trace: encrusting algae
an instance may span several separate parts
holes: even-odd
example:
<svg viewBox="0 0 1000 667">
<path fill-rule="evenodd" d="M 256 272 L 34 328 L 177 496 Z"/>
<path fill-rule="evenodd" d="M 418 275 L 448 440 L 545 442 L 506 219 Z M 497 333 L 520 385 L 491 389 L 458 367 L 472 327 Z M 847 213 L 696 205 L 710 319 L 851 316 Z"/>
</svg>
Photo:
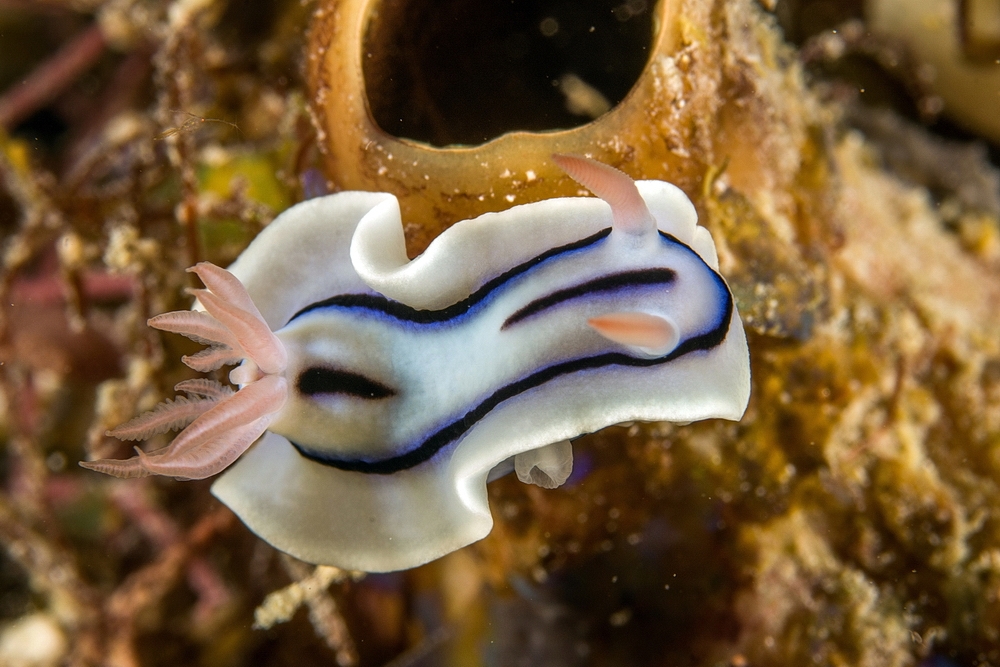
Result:
<svg viewBox="0 0 1000 667">
<path fill-rule="evenodd" d="M 616 18 L 600 30 L 642 19 L 657 30 L 631 93 L 613 96 L 585 64 L 546 74 L 555 81 L 568 73 L 607 95 L 613 109 L 573 128 L 548 125 L 465 148 L 389 135 L 369 115 L 367 99 L 393 105 L 393 90 L 366 90 L 399 77 L 387 43 L 403 20 L 444 40 L 449 34 L 418 1 L 271 3 L 260 25 L 236 4 L 184 0 L 160 5 L 125 1 L 49 8 L 69 27 L 97 25 L 103 36 L 90 89 L 60 83 L 59 104 L 27 100 L 0 70 L 0 101 L 72 118 L 62 139 L 31 150 L 38 125 L 15 123 L 0 138 L 0 229 L 4 235 L 0 338 L 6 460 L 0 497 L 0 656 L 11 665 L 364 665 L 403 664 L 1000 666 L 1000 226 L 998 211 L 943 180 L 894 171 L 873 114 L 885 113 L 929 154 L 957 148 L 897 114 L 867 109 L 837 81 L 810 77 L 779 27 L 819 1 L 683 0 L 594 6 Z M 502 478 L 489 486 L 496 527 L 484 541 L 410 572 L 367 577 L 311 567 L 276 554 L 209 497 L 207 483 L 143 479 L 114 482 L 77 468 L 76 461 L 127 456 L 127 448 L 103 433 L 164 399 L 188 375 L 177 359 L 197 348 L 147 329 L 147 317 L 187 306 L 183 268 L 205 259 L 224 266 L 284 207 L 317 189 L 378 189 L 401 197 L 412 256 L 455 220 L 577 190 L 548 164 L 548 154 L 585 152 L 638 178 L 669 179 L 690 195 L 713 238 L 749 336 L 753 383 L 750 406 L 741 423 L 624 424 L 575 441 L 575 473 L 564 487 L 549 491 Z M 505 53 L 544 53 L 534 42 L 574 36 L 573 17 L 539 3 Z M 452 113 L 417 69 L 407 72 L 417 114 L 433 120 Z M 969 167 L 983 189 L 999 182 L 996 168 L 983 158 Z M 0 9 L 0 22 L 40 30 L 31 4 L 23 18 Z M 26 637 L 43 637 L 49 652 L 29 663 Z M 49 77 L 25 54 L 18 78 Z M 383 69 L 363 71 L 364 45 Z M 365 16 L 377 6 L 381 23 L 366 33 Z M 476 82 L 456 61 L 454 82 Z"/>
</svg>

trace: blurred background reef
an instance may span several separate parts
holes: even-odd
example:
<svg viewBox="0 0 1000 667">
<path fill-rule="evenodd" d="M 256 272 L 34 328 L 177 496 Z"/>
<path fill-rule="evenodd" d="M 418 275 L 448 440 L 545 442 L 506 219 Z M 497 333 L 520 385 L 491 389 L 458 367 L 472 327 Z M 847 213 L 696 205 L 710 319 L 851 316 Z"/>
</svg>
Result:
<svg viewBox="0 0 1000 667">
<path fill-rule="evenodd" d="M 0 546 L 0 665 L 6 667 L 313 666 L 798 666 L 943 667 L 1000 666 L 1000 152 L 1000 5 L 991 0 L 223 0 L 0 0 Z M 674 181 L 690 195 L 717 246 L 749 335 L 754 382 L 750 408 L 741 423 L 624 424 L 575 441 L 576 471 L 567 486 L 550 491 L 502 478 L 489 488 L 496 525 L 489 538 L 427 566 L 391 575 L 367 575 L 295 562 L 257 539 L 198 482 L 149 479 L 118 481 L 78 469 L 77 461 L 129 453 L 103 432 L 163 399 L 190 373 L 178 360 L 194 347 L 145 326 L 150 315 L 187 306 L 185 267 L 204 259 L 226 266 L 279 211 L 304 198 L 342 189 L 387 190 L 401 197 L 411 255 L 458 219 L 576 190 L 546 159 L 564 150 L 589 153 L 634 176 Z"/>
</svg>

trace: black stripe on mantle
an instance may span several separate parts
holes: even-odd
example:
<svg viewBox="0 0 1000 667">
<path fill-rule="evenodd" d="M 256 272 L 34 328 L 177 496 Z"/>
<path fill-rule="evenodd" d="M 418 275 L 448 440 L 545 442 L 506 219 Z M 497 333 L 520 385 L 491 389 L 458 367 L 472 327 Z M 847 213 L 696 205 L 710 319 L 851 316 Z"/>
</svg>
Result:
<svg viewBox="0 0 1000 667">
<path fill-rule="evenodd" d="M 670 285 L 676 281 L 676 272 L 668 268 L 651 268 L 610 274 L 572 287 L 559 290 L 534 300 L 510 316 L 501 326 L 501 330 L 505 330 L 517 323 L 565 302 L 603 292 L 610 292 L 629 287 L 656 285 Z"/>
<path fill-rule="evenodd" d="M 609 236 L 612 231 L 610 227 L 578 241 L 550 249 L 510 269 L 489 281 L 466 298 L 442 309 L 434 310 L 420 310 L 378 294 L 341 294 L 310 304 L 293 315 L 289 322 L 314 310 L 330 307 L 359 308 L 381 312 L 398 320 L 422 324 L 441 323 L 463 315 L 490 296 L 490 294 L 508 282 L 524 274 L 543 262 L 561 255 L 586 248 L 599 242 Z M 663 235 L 672 240 L 677 241 L 668 235 Z"/>
<path fill-rule="evenodd" d="M 312 461 L 342 470 L 367 474 L 389 475 L 415 467 L 431 459 L 440 451 L 463 436 L 491 411 L 505 401 L 562 376 L 583 371 L 612 366 L 639 367 L 652 367 L 662 365 L 690 353 L 709 350 L 720 345 L 727 337 L 734 308 L 732 295 L 718 274 L 712 271 L 726 297 L 721 320 L 709 331 L 684 341 L 668 355 L 656 358 L 638 358 L 619 352 L 605 353 L 552 365 L 500 388 L 464 415 L 436 431 L 418 446 L 404 453 L 380 460 L 342 459 L 327 452 L 318 451 L 296 443 L 290 442 L 302 456 Z"/>
</svg>

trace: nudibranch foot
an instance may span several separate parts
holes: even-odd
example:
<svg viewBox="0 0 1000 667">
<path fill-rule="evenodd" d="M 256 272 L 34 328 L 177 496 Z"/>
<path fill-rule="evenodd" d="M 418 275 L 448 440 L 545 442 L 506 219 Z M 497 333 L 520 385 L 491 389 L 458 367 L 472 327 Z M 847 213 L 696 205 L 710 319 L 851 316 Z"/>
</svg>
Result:
<svg viewBox="0 0 1000 667">
<path fill-rule="evenodd" d="M 571 442 L 567 439 L 547 446 L 527 451 L 514 457 L 514 469 L 520 482 L 533 484 L 548 489 L 554 489 L 564 484 L 572 472 L 573 466 L 573 455 Z"/>
<path fill-rule="evenodd" d="M 148 320 L 151 327 L 184 335 L 210 347 L 200 353 L 182 358 L 188 365 L 199 370 L 213 370 L 221 366 L 244 362 L 236 374 L 243 382 L 240 391 L 235 391 L 207 378 L 182 381 L 174 388 L 189 394 L 164 401 L 152 410 L 106 433 L 123 440 L 142 440 L 167 431 L 183 429 L 167 448 L 149 454 L 137 449 L 139 456 L 126 460 L 103 460 L 80 463 L 83 467 L 119 477 L 134 477 L 156 474 L 188 479 L 201 479 L 221 472 L 240 456 L 262 434 L 286 401 L 288 394 L 287 380 L 280 375 L 287 363 L 287 355 L 283 345 L 269 329 L 241 283 L 229 272 L 206 262 L 192 268 L 209 289 L 193 291 L 207 311 L 179 311 L 159 315 Z"/>
</svg>

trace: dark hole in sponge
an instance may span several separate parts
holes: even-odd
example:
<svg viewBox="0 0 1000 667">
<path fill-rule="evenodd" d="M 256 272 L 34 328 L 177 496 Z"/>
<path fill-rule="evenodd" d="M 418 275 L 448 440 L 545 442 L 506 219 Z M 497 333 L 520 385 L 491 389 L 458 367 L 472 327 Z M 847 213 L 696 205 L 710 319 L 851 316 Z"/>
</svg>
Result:
<svg viewBox="0 0 1000 667">
<path fill-rule="evenodd" d="M 584 99 L 596 99 L 586 88 L 599 92 L 611 108 L 622 100 L 636 82 L 648 59 L 653 36 L 653 0 L 382 0 L 370 16 L 363 52 L 365 85 L 374 121 L 387 133 L 440 146 L 455 144 L 479 144 L 511 131 L 540 131 L 566 129 L 586 124 L 602 109 L 600 104 L 570 112 L 566 96 L 574 82 L 565 78 L 569 75 L 584 83 Z"/>
</svg>

